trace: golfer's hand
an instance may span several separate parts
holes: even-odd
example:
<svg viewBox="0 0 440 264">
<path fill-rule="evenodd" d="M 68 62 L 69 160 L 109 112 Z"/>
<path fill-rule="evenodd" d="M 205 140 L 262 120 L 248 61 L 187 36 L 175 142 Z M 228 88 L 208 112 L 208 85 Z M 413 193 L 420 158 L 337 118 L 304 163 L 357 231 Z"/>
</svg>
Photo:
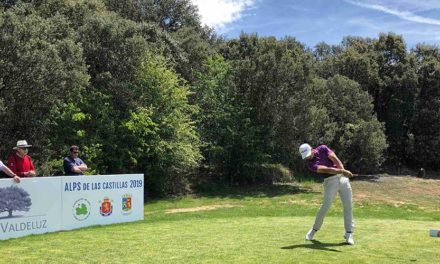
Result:
<svg viewBox="0 0 440 264">
<path fill-rule="evenodd" d="M 342 172 L 344 176 L 348 177 L 349 178 L 353 177 L 353 174 L 349 171 L 344 169 Z"/>
</svg>

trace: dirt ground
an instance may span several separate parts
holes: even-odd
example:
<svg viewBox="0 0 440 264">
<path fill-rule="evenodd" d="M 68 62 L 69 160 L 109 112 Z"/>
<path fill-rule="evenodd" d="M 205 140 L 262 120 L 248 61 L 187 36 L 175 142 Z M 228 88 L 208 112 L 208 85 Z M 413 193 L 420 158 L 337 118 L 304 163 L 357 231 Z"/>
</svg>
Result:
<svg viewBox="0 0 440 264">
<path fill-rule="evenodd" d="M 440 201 L 440 180 L 419 178 L 412 176 L 393 176 L 384 174 L 380 176 L 379 180 L 375 181 L 352 181 L 353 195 L 355 201 L 361 201 L 366 200 L 372 202 L 376 201 L 379 202 L 384 202 L 399 206 L 406 204 L 416 204 L 421 206 L 435 203 L 435 201 Z"/>
<path fill-rule="evenodd" d="M 399 207 L 403 205 L 416 205 L 420 207 L 433 207 L 440 208 L 440 179 L 419 178 L 414 176 L 406 175 L 395 176 L 397 175 L 379 174 L 379 179 L 371 180 L 351 180 L 351 184 L 353 191 L 353 199 L 354 203 L 387 203 Z M 317 183 L 310 186 L 313 192 L 322 192 L 323 190 L 322 184 Z M 320 200 L 316 200 L 317 204 L 321 202 Z"/>
<path fill-rule="evenodd" d="M 223 204 L 221 205 L 217 205 L 203 206 L 188 208 L 181 208 L 165 210 L 167 214 L 190 212 L 205 211 L 213 210 L 221 208 L 228 208 L 235 207 L 234 205 L 228 204 Z"/>
</svg>

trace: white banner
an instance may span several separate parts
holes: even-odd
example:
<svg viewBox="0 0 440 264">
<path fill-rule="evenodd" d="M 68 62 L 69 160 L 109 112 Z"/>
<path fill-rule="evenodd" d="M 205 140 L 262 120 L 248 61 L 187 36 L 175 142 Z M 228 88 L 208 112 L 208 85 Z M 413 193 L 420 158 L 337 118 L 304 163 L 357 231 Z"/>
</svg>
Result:
<svg viewBox="0 0 440 264">
<path fill-rule="evenodd" d="M 93 225 L 107 224 L 132 221 L 142 220 L 144 215 L 143 206 L 143 175 L 127 175 L 123 176 L 116 176 L 76 177 L 78 176 L 63 177 L 62 186 L 63 208 L 62 221 L 64 230 Z"/>
<path fill-rule="evenodd" d="M 62 206 L 62 202 L 60 198 L 60 178 L 37 178 L 23 179 L 20 184 L 15 183 L 12 179 L 4 179 L 0 180 L 0 240 L 16 237 L 25 236 L 31 234 L 37 234 L 57 231 L 61 229 L 61 221 L 60 214 Z"/>
<path fill-rule="evenodd" d="M 0 179 L 0 240 L 16 237 L 79 228 L 94 225 L 100 225 L 144 220 L 143 200 L 144 190 L 143 174 L 127 174 L 123 175 L 69 176 L 55 177 L 22 178 L 21 183 L 16 183 L 11 179 Z"/>
</svg>

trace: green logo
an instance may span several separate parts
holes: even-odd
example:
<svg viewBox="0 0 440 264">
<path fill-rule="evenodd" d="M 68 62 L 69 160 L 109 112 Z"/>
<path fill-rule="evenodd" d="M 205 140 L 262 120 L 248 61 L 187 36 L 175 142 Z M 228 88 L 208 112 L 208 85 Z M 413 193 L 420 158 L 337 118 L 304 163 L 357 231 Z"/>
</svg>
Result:
<svg viewBox="0 0 440 264">
<path fill-rule="evenodd" d="M 77 217 L 79 215 L 86 215 L 88 214 L 88 210 L 87 206 L 83 203 L 81 203 L 76 209 L 76 213 Z"/>
<path fill-rule="evenodd" d="M 82 198 L 78 200 L 73 204 L 73 216 L 76 220 L 81 221 L 82 221 L 88 218 L 90 214 L 91 203 L 86 199 Z"/>
</svg>

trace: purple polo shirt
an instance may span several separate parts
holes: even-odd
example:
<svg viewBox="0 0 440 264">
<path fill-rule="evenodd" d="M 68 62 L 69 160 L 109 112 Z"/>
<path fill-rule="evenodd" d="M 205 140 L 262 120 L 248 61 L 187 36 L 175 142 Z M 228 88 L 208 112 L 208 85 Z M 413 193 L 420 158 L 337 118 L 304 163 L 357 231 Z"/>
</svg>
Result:
<svg viewBox="0 0 440 264">
<path fill-rule="evenodd" d="M 317 171 L 318 166 L 323 166 L 337 168 L 337 167 L 328 157 L 329 153 L 330 154 L 334 152 L 325 145 L 321 145 L 312 150 L 314 154 L 314 158 L 310 160 L 307 160 L 308 166 L 309 169 L 314 172 L 318 172 Z M 321 174 L 325 177 L 328 177 L 332 175 L 326 174 Z"/>
</svg>

